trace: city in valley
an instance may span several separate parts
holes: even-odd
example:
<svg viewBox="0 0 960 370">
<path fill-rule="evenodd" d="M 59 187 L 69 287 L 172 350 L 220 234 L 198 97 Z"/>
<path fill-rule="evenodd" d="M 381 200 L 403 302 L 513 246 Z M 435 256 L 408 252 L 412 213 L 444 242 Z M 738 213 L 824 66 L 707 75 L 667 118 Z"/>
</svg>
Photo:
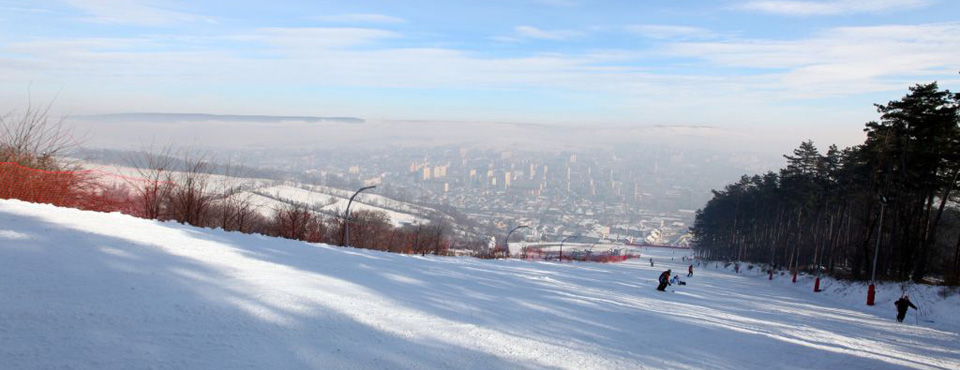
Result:
<svg viewBox="0 0 960 370">
<path fill-rule="evenodd" d="M 261 200 L 261 211 L 269 217 L 278 202 L 295 201 L 322 205 L 331 217 L 342 211 L 345 203 L 331 201 L 330 195 L 342 200 L 361 187 L 377 186 L 356 198 L 359 203 L 370 203 L 388 214 L 397 227 L 443 219 L 449 225 L 455 244 L 476 250 L 502 244 L 510 229 L 524 225 L 511 239 L 512 243 L 555 243 L 570 236 L 572 245 L 618 244 L 688 246 L 690 230 L 696 211 L 712 196 L 711 191 L 743 175 L 774 167 L 777 157 L 754 152 L 699 148 L 695 145 L 613 141 L 609 145 L 585 139 L 579 146 L 559 141 L 557 149 L 517 143 L 512 147 L 498 144 L 490 148 L 474 144 L 421 145 L 400 147 L 369 145 L 333 145 L 318 149 L 307 146 L 206 149 L 210 161 L 230 162 L 242 168 L 231 175 L 272 181 L 248 182 L 248 191 Z M 130 155 L 137 148 L 119 149 L 89 149 L 82 154 L 86 161 L 131 168 Z M 315 132 L 325 132 L 330 126 L 317 127 Z M 251 125 L 238 122 L 239 131 Z"/>
</svg>

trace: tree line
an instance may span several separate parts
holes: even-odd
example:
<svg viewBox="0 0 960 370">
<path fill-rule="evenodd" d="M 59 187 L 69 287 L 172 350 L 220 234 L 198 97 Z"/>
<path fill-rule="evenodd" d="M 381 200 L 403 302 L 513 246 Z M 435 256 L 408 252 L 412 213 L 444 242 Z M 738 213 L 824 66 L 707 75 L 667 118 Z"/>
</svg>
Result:
<svg viewBox="0 0 960 370">
<path fill-rule="evenodd" d="M 713 197 L 697 214 L 692 230 L 697 254 L 707 259 L 748 261 L 796 271 L 824 272 L 854 279 L 870 279 L 875 258 L 877 278 L 920 282 L 926 279 L 956 285 L 960 276 L 960 214 L 956 189 L 960 172 L 960 95 L 942 90 L 934 83 L 911 86 L 908 94 L 899 100 L 875 105 L 881 119 L 865 124 L 866 139 L 863 144 L 843 149 L 832 145 L 822 154 L 812 141 L 805 141 L 786 158 L 786 167 L 760 175 L 744 176 L 737 182 L 713 191 Z"/>
</svg>

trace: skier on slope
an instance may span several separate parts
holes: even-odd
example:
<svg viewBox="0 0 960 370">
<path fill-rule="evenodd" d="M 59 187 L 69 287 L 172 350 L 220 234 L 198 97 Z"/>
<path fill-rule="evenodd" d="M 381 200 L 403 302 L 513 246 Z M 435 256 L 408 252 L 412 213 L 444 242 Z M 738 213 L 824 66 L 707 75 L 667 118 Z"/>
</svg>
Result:
<svg viewBox="0 0 960 370">
<path fill-rule="evenodd" d="M 649 263 L 650 261 L 650 266 L 653 267 L 654 267 L 654 262 L 653 258 L 650 258 Z"/>
<path fill-rule="evenodd" d="M 688 268 L 688 277 L 692 277 L 693 273 L 693 264 L 690 264 Z"/>
<path fill-rule="evenodd" d="M 661 291 L 665 291 L 666 286 L 670 285 L 670 279 L 671 271 L 672 270 L 668 269 L 661 274 L 659 278 L 659 284 L 657 288 L 657 290 Z"/>
<path fill-rule="evenodd" d="M 911 307 L 915 309 L 919 309 L 915 305 L 910 303 L 909 296 L 905 295 L 894 303 L 897 308 L 897 321 L 902 323 L 904 319 L 909 308 Z"/>
</svg>

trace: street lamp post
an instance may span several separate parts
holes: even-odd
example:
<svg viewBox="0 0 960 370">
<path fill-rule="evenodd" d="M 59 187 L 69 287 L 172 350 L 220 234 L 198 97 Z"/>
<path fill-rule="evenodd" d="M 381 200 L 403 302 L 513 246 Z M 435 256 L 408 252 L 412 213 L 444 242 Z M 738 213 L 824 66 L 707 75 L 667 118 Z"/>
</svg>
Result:
<svg viewBox="0 0 960 370">
<path fill-rule="evenodd" d="M 560 249 L 558 261 L 562 262 L 562 248 L 565 241 L 571 238 L 574 238 L 580 236 L 578 235 L 570 235 L 572 236 L 568 236 L 563 239 L 562 240 L 560 244 Z"/>
<path fill-rule="evenodd" d="M 505 241 L 504 249 L 507 256 L 509 256 L 509 239 L 512 233 L 517 230 L 523 228 L 527 228 L 530 226 L 525 225 L 521 225 L 514 228 L 508 233 L 506 238 Z"/>
<path fill-rule="evenodd" d="M 345 211 L 344 222 L 344 241 L 343 246 L 349 246 L 349 219 L 350 207 L 355 197 L 361 192 L 370 189 L 376 188 L 376 186 L 366 186 L 368 187 L 363 187 L 356 191 L 350 198 L 347 206 Z"/>
<path fill-rule="evenodd" d="M 878 225 L 877 237 L 874 256 L 872 265 L 871 282 L 868 287 L 867 304 L 869 306 L 873 306 L 875 302 L 875 281 L 877 258 L 879 253 L 879 249 L 882 236 L 882 231 L 884 212 L 887 200 L 882 194 L 879 197 L 881 208 Z"/>
</svg>

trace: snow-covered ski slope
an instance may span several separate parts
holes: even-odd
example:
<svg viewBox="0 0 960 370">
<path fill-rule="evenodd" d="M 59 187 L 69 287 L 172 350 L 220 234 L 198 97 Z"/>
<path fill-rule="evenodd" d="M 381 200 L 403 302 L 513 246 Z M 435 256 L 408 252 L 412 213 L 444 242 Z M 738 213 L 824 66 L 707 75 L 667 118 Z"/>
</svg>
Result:
<svg viewBox="0 0 960 370">
<path fill-rule="evenodd" d="M 301 369 L 493 369 L 540 368 L 601 369 L 672 368 L 744 369 L 811 369 L 960 368 L 960 335 L 951 323 L 899 324 L 893 319 L 893 307 L 876 311 L 745 274 L 737 275 L 725 270 L 700 269 L 673 293 L 654 291 L 656 278 L 663 268 L 686 271 L 679 255 L 671 262 L 671 250 L 645 252 L 643 260 L 617 264 L 533 262 L 402 255 L 318 245 L 137 219 L 117 214 L 102 214 L 13 201 L 0 201 L 0 369 Z M 653 269 L 646 260 L 652 255 L 659 262 Z"/>
</svg>

